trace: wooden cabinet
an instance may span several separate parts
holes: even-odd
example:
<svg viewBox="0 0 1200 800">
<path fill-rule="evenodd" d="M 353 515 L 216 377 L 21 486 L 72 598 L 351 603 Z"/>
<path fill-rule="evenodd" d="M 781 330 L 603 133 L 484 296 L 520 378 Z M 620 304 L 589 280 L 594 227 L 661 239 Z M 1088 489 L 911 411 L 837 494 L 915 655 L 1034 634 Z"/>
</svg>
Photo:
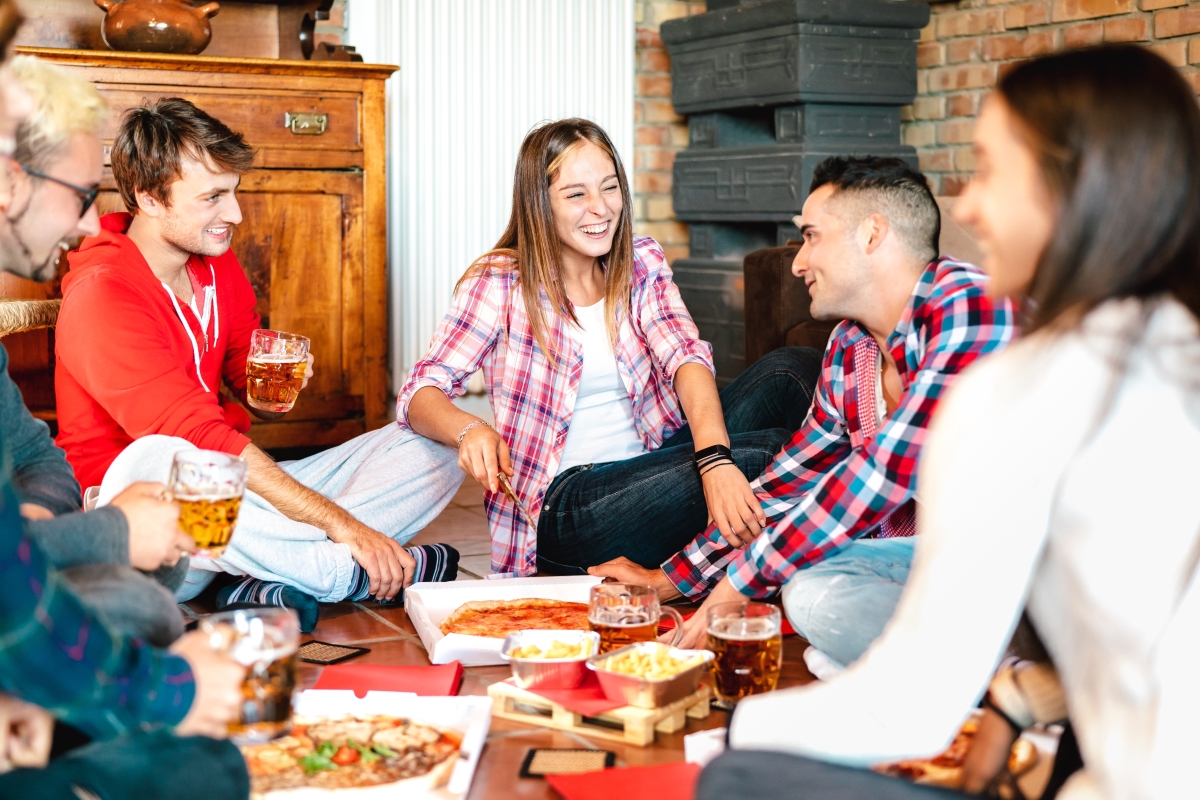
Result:
<svg viewBox="0 0 1200 800">
<path fill-rule="evenodd" d="M 233 247 L 255 289 L 264 325 L 311 337 L 316 374 L 292 411 L 280 422 L 256 423 L 250 435 L 260 446 L 275 448 L 338 444 L 390 420 L 387 369 L 385 136 L 384 81 L 396 67 L 350 63 L 195 57 L 29 48 L 21 50 L 83 72 L 112 104 L 112 114 L 104 133 L 106 156 L 124 111 L 146 100 L 170 95 L 186 98 L 246 136 L 258 152 L 258 169 L 244 176 L 238 193 L 244 219 L 234 236 Z M 102 213 L 123 208 L 107 167 L 98 206 Z M 36 371 L 18 363 L 14 376 L 36 390 Z"/>
</svg>

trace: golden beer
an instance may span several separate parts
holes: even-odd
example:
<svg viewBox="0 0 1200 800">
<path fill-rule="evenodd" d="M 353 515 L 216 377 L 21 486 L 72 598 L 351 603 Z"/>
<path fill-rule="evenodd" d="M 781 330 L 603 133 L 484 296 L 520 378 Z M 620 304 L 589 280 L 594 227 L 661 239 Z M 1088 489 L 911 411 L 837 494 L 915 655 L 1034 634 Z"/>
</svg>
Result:
<svg viewBox="0 0 1200 800">
<path fill-rule="evenodd" d="M 782 664 L 782 636 L 778 633 L 760 639 L 732 639 L 710 633 L 708 637 L 708 648 L 717 655 L 711 667 L 715 691 L 719 699 L 728 703 L 734 703 L 747 696 L 773 691 L 777 686 Z"/>
<path fill-rule="evenodd" d="M 599 622 L 589 619 L 589 625 L 593 631 L 599 634 L 600 640 L 598 650 L 598 654 L 606 653 L 633 643 L 653 641 L 657 638 L 658 619 L 648 622 L 621 624 Z"/>
<path fill-rule="evenodd" d="M 242 701 L 239 721 L 228 724 L 229 735 L 245 741 L 267 741 L 284 733 L 289 725 L 292 713 L 292 700 L 296 682 L 298 656 L 294 650 L 290 653 L 269 662 L 261 662 L 251 665 L 242 686 Z"/>
<path fill-rule="evenodd" d="M 306 358 L 260 356 L 247 359 L 247 403 L 255 408 L 275 412 L 286 412 L 291 410 L 300 391 L 306 371 L 307 363 Z"/>
<path fill-rule="evenodd" d="M 195 497 L 175 494 L 175 500 L 180 503 L 181 511 L 179 525 L 181 529 L 192 537 L 198 548 L 213 556 L 219 555 L 230 541 L 240 508 L 241 496 L 221 497 Z"/>
</svg>

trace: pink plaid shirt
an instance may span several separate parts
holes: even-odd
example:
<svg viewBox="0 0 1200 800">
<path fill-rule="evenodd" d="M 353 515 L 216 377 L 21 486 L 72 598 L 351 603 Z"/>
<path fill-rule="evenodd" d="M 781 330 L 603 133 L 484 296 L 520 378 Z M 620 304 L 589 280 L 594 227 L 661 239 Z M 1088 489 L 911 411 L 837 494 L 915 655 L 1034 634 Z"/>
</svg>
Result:
<svg viewBox="0 0 1200 800">
<path fill-rule="evenodd" d="M 397 419 L 408 430 L 408 406 L 418 389 L 434 385 L 452 399 L 463 394 L 468 377 L 481 367 L 498 430 L 509 447 L 515 473 L 511 484 L 536 521 L 540 516 L 544 496 L 557 472 L 575 406 L 583 362 L 581 342 L 568 322 L 552 311 L 544 293 L 548 345 L 564 357 L 559 368 L 537 347 L 526 315 L 518 275 L 509 260 L 499 260 L 480 275 L 465 280 L 432 339 L 428 353 L 413 368 L 398 397 Z M 634 237 L 634 263 L 631 290 L 632 318 L 618 313 L 617 367 L 632 403 L 635 427 L 648 450 L 653 450 L 684 424 L 673 383 L 675 373 L 684 363 L 698 362 L 713 370 L 711 346 L 702 340 L 681 299 L 660 245 L 649 237 Z M 504 575 L 527 576 L 536 573 L 536 530 L 531 530 L 517 507 L 501 493 L 484 492 L 492 544 L 492 571 Z"/>
</svg>

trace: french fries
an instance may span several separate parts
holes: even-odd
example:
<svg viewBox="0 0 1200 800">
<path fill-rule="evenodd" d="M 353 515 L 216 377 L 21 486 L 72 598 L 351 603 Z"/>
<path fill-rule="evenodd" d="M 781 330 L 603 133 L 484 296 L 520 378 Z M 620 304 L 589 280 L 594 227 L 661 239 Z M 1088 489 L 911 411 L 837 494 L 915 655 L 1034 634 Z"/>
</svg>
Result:
<svg viewBox="0 0 1200 800">
<path fill-rule="evenodd" d="M 634 650 L 621 655 L 608 658 L 603 665 L 604 670 L 652 680 L 660 680 L 672 677 L 703 662 L 703 656 L 694 656 L 690 658 L 678 658 L 670 654 L 670 648 L 658 643 L 653 649 L 649 648 Z"/>
<path fill-rule="evenodd" d="M 546 659 L 583 658 L 591 655 L 591 642 L 586 640 L 582 641 L 575 645 L 568 644 L 555 640 L 544 651 L 534 644 L 514 648 L 509 654 L 511 658 L 524 659 Z"/>
</svg>

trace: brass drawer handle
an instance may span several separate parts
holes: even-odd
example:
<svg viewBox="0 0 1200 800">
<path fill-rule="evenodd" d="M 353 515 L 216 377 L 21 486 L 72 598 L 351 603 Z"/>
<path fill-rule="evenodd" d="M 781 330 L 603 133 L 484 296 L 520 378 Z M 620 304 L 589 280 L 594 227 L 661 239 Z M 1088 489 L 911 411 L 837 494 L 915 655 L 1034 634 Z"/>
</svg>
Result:
<svg viewBox="0 0 1200 800">
<path fill-rule="evenodd" d="M 285 112 L 284 125 L 295 135 L 321 135 L 327 130 L 328 114 L 322 113 L 298 112 Z"/>
</svg>

